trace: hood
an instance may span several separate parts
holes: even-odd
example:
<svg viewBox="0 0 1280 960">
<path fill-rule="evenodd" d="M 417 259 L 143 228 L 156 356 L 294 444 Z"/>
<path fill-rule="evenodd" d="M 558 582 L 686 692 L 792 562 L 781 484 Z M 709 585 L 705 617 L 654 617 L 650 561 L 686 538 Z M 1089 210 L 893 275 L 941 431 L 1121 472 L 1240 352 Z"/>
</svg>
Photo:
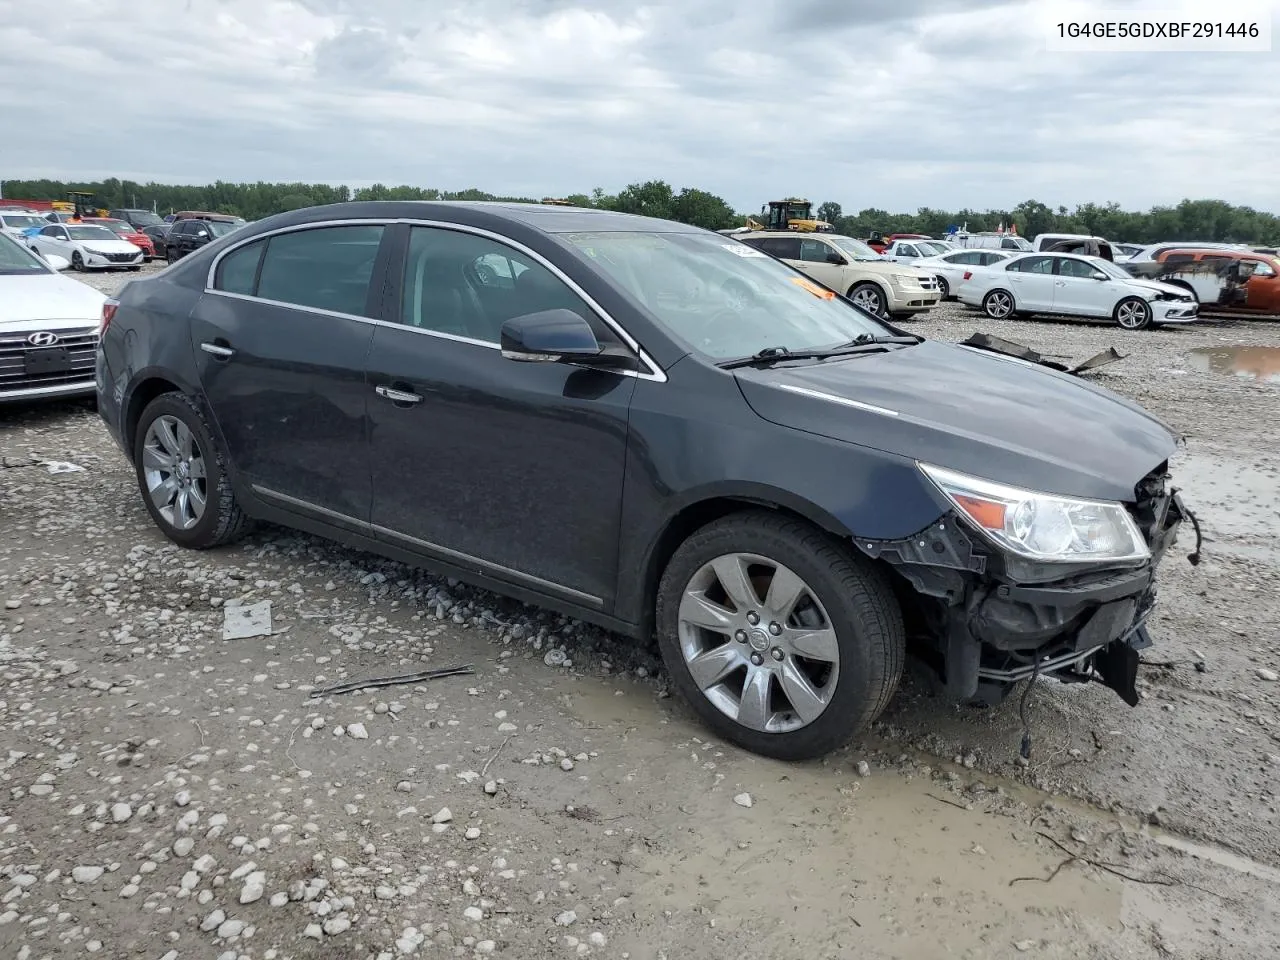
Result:
<svg viewBox="0 0 1280 960">
<path fill-rule="evenodd" d="M 780 425 L 930 463 L 991 480 L 1038 491 L 1092 499 L 1133 501 L 1136 482 L 1174 453 L 1176 441 L 1169 427 L 1134 403 L 1078 377 L 1028 363 L 946 343 L 927 341 L 917 345 L 823 362 L 734 371 L 746 401 L 760 417 Z"/>
<path fill-rule="evenodd" d="M 1184 299 L 1190 296 L 1189 292 L 1185 287 L 1149 280 L 1135 278 L 1124 280 L 1126 284 L 1159 293 L 1174 296 L 1180 299 Z"/>
<path fill-rule="evenodd" d="M 74 241 L 87 250 L 98 251 L 105 253 L 138 253 L 138 248 L 130 242 L 120 239 L 91 239 Z"/>
<path fill-rule="evenodd" d="M 83 283 L 57 274 L 47 273 L 28 276 L 0 276 L 0 326 L 27 321 L 60 320 L 75 320 L 95 324 L 100 320 L 105 295 Z"/>
<path fill-rule="evenodd" d="M 886 276 L 896 274 L 913 276 L 920 272 L 911 265 L 888 260 L 860 260 L 851 262 L 851 265 L 861 270 L 868 272 Z"/>
</svg>

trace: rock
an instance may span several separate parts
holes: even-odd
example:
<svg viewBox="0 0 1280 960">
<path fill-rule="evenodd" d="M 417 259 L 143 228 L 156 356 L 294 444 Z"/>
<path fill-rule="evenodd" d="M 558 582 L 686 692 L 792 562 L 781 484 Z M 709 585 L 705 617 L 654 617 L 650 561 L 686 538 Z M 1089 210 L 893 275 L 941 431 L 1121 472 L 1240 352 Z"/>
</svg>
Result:
<svg viewBox="0 0 1280 960">
<path fill-rule="evenodd" d="M 247 877 L 239 897 L 239 902 L 244 905 L 261 899 L 265 892 L 265 871 L 255 871 Z"/>
<path fill-rule="evenodd" d="M 202 875 L 208 873 L 216 867 L 218 861 L 212 856 L 207 854 L 203 855 L 193 862 L 192 867 L 197 873 Z"/>
<path fill-rule="evenodd" d="M 73 868 L 72 873 L 73 880 L 78 883 L 91 883 L 100 879 L 106 870 L 100 866 L 78 866 Z"/>
<path fill-rule="evenodd" d="M 474 949 L 477 954 L 486 955 L 494 953 L 496 946 L 496 942 L 492 940 L 481 940 L 476 943 Z"/>
<path fill-rule="evenodd" d="M 464 918 L 469 921 L 478 922 L 483 919 L 483 911 L 478 907 L 474 906 L 470 906 L 464 909 L 463 914 Z"/>
<path fill-rule="evenodd" d="M 544 663 L 550 667 L 557 667 L 564 666 L 568 658 L 566 654 L 563 650 L 552 648 L 545 653 L 544 658 Z"/>
<path fill-rule="evenodd" d="M 191 798 L 190 792 L 186 790 L 181 790 L 175 795 L 174 802 L 176 806 L 183 807 L 189 805 Z"/>
<path fill-rule="evenodd" d="M 228 939 L 239 936 L 244 929 L 245 925 L 244 921 L 233 919 L 228 919 L 218 926 L 216 936 L 223 939 Z"/>
<path fill-rule="evenodd" d="M 271 895 L 268 902 L 271 907 L 281 907 L 286 905 L 289 901 L 289 895 L 285 892 L 278 892 Z"/>
<path fill-rule="evenodd" d="M 411 792 L 413 789 L 413 784 L 405 779 L 396 784 L 396 790 L 400 792 L 407 793 Z"/>
<path fill-rule="evenodd" d="M 567 757 L 560 761 L 560 768 L 564 771 L 568 772 L 574 770 L 574 761 Z"/>
<path fill-rule="evenodd" d="M 568 910 L 559 914 L 555 919 L 556 925 L 564 927 L 570 926 L 578 920 L 576 912 L 572 910 Z"/>
<path fill-rule="evenodd" d="M 349 737 L 356 739 L 368 739 L 368 733 L 365 727 L 362 723 L 357 722 L 347 725 L 346 732 Z"/>
<path fill-rule="evenodd" d="M 449 823 L 453 818 L 452 813 L 448 807 L 444 807 L 431 817 L 432 824 L 442 824 Z"/>
<path fill-rule="evenodd" d="M 466 830 L 464 835 L 465 839 L 470 840 L 478 839 L 481 835 L 480 829 L 476 827 L 471 827 Z"/>
<path fill-rule="evenodd" d="M 734 796 L 733 801 L 736 804 L 742 807 L 749 808 L 753 806 L 753 799 L 750 794 L 745 792 Z"/>
<path fill-rule="evenodd" d="M 859 760 L 856 766 L 857 775 L 864 778 L 870 776 L 871 772 L 870 764 L 864 760 Z"/>
<path fill-rule="evenodd" d="M 1273 670 L 1265 668 L 1258 668 L 1256 672 L 1259 679 L 1268 682 L 1275 682 L 1280 680 L 1280 674 Z"/>
<path fill-rule="evenodd" d="M 118 802 L 113 804 L 110 811 L 113 822 L 118 823 L 123 823 L 128 821 L 133 815 L 133 810 L 129 804 L 122 802 Z"/>
<path fill-rule="evenodd" d="M 336 936 L 349 930 L 351 926 L 351 921 L 344 915 L 339 915 L 324 921 L 322 926 L 323 932 L 327 935 L 332 936 Z"/>
<path fill-rule="evenodd" d="M 176 857 L 185 858 L 193 851 L 195 840 L 187 835 L 179 838 L 172 844 L 172 850 Z"/>
<path fill-rule="evenodd" d="M 491 780 L 486 782 L 483 789 L 486 794 L 491 796 L 496 794 L 498 791 L 498 785 L 496 781 Z"/>
<path fill-rule="evenodd" d="M 474 879 L 469 878 L 463 882 L 463 893 L 471 897 L 479 897 L 481 893 L 481 889 Z"/>
<path fill-rule="evenodd" d="M 606 946 L 607 942 L 606 936 L 601 932 L 597 931 L 593 931 L 588 938 L 589 943 L 593 946 L 600 947 Z"/>
<path fill-rule="evenodd" d="M 1027 952 L 1035 946 L 1035 941 L 1032 939 L 1025 939 L 1016 942 L 1014 945 L 1017 950 L 1021 952 Z"/>
<path fill-rule="evenodd" d="M 226 919 L 224 911 L 220 909 L 215 909 L 204 919 L 200 925 L 201 930 L 207 932 L 217 929 Z"/>
<path fill-rule="evenodd" d="M 304 929 L 302 936 L 307 938 L 311 938 L 320 941 L 323 937 L 323 930 L 320 924 L 316 923 L 308 923 Z"/>
</svg>

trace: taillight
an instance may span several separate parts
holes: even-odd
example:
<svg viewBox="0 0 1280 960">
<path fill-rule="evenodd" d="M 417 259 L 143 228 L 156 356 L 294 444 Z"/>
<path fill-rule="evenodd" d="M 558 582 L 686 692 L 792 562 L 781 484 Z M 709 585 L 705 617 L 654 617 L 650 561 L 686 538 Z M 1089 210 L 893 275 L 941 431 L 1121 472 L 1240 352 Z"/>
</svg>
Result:
<svg viewBox="0 0 1280 960">
<path fill-rule="evenodd" d="M 973 275 L 971 271 L 965 271 L 963 275 L 963 280 L 967 280 L 971 279 L 972 275 Z"/>
<path fill-rule="evenodd" d="M 100 338 L 106 332 L 119 306 L 119 301 L 114 298 L 109 298 L 103 302 L 99 334 Z"/>
</svg>

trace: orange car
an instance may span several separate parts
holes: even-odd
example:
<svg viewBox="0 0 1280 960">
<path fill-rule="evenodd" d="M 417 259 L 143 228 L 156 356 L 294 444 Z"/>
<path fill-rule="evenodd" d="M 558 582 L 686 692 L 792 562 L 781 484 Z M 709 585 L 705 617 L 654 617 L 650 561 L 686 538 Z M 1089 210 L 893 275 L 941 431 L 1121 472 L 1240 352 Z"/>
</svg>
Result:
<svg viewBox="0 0 1280 960">
<path fill-rule="evenodd" d="M 81 218 L 81 222 L 98 224 L 106 227 L 116 233 L 120 238 L 129 242 L 143 250 L 145 260 L 150 261 L 156 257 L 155 245 L 151 238 L 125 221 L 111 218 L 87 217 Z"/>
<path fill-rule="evenodd" d="M 1158 254 L 1155 260 L 1143 263 L 1125 262 L 1124 267 L 1135 276 L 1185 287 L 1193 291 L 1200 300 L 1202 311 L 1270 315 L 1280 314 L 1280 258 L 1247 250 L 1223 249 L 1169 249 Z"/>
</svg>

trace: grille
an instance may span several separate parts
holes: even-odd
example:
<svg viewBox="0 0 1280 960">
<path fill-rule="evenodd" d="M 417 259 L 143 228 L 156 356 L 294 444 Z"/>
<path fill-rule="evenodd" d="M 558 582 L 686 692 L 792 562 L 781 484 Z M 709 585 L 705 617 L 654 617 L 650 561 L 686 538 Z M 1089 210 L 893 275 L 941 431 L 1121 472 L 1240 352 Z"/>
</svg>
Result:
<svg viewBox="0 0 1280 960">
<path fill-rule="evenodd" d="M 133 261 L 139 255 L 134 253 L 110 253 L 103 255 L 109 262 L 123 263 L 128 263 Z"/>
<path fill-rule="evenodd" d="M 26 337 L 33 331 L 28 330 L 16 335 L 0 336 L 0 392 L 61 385 L 94 380 L 98 336 L 96 329 L 70 331 L 59 335 L 59 340 L 55 347 L 66 347 L 70 367 L 64 371 L 27 374 L 27 358 L 30 353 L 46 348 L 34 347 L 26 342 Z"/>
<path fill-rule="evenodd" d="M 937 289 L 937 282 L 935 277 L 931 275 L 927 276 L 921 276 L 919 280 L 921 287 L 928 290 Z"/>
</svg>

